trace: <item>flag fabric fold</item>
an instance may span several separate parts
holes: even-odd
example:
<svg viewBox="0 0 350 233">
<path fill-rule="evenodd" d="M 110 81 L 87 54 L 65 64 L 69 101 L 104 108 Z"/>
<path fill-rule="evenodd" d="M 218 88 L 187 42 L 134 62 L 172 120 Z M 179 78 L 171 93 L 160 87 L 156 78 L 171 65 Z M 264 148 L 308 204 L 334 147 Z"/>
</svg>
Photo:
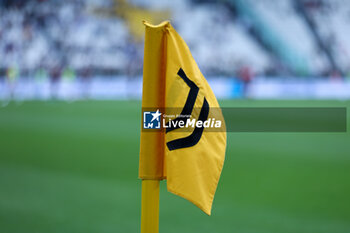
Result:
<svg viewBox="0 0 350 233">
<path fill-rule="evenodd" d="M 146 132 L 145 130 L 141 130 L 139 177 L 143 179 L 167 179 L 167 190 L 188 200 L 197 206 L 207 214 L 211 214 L 212 203 L 224 162 L 226 146 L 226 133 L 223 124 L 222 130 L 215 132 L 209 132 L 206 128 L 196 127 L 191 131 L 180 131 L 175 127 L 164 130 Z M 201 73 L 186 44 L 168 21 L 155 26 L 145 22 L 145 37 L 143 83 L 142 108 L 162 109 L 166 112 L 168 108 L 180 109 L 181 115 L 191 115 L 199 120 L 215 119 L 224 121 L 220 107 L 211 88 Z M 186 119 L 182 116 L 177 121 Z"/>
</svg>

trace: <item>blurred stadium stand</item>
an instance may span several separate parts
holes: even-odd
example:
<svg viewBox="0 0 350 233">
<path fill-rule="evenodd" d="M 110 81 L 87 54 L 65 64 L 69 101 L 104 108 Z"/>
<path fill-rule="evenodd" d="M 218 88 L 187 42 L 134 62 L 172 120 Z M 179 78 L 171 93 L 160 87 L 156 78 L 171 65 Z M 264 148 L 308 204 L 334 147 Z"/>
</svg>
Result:
<svg viewBox="0 0 350 233">
<path fill-rule="evenodd" d="M 226 0 L 219 1 L 199 0 L 158 1 L 154 0 L 72 0 L 0 0 L 0 99 L 41 99 L 60 98 L 69 99 L 92 98 L 140 98 L 143 54 L 143 26 L 140 21 L 144 18 L 156 24 L 166 19 L 170 19 L 175 28 L 188 44 L 193 55 L 203 73 L 209 80 L 218 96 L 222 98 L 238 98 L 242 97 L 259 98 L 350 98 L 350 31 L 348 27 L 350 20 L 350 2 L 346 0 Z"/>
</svg>

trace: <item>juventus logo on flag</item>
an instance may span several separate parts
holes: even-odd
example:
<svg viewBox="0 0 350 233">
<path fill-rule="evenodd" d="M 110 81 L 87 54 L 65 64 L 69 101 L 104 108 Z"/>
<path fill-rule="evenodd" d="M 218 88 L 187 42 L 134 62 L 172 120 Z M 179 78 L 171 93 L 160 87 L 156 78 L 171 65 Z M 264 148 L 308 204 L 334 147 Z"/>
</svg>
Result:
<svg viewBox="0 0 350 233">
<path fill-rule="evenodd" d="M 177 122 L 173 125 L 177 125 L 166 129 L 166 134 L 173 130 L 176 130 L 179 126 L 178 121 L 187 121 L 189 117 L 193 110 L 195 102 L 197 98 L 199 90 L 198 86 L 192 81 L 186 75 L 181 67 L 178 72 L 178 76 L 182 78 L 185 83 L 190 87 L 190 90 L 185 104 L 181 112 L 180 116 L 173 121 Z M 170 151 L 173 150 L 189 147 L 193 146 L 197 144 L 201 138 L 204 128 L 205 127 L 197 127 L 197 125 L 191 135 L 187 136 L 188 137 L 181 138 L 167 142 L 167 146 Z M 204 96 L 204 101 L 199 116 L 198 120 L 203 121 L 207 120 L 209 113 L 209 104 Z"/>
</svg>

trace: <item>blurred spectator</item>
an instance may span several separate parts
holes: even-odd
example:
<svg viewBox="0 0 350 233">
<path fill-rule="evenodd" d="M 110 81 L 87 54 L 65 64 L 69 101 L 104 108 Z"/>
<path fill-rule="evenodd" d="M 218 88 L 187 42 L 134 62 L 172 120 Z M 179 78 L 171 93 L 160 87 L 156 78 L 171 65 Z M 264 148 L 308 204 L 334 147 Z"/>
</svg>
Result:
<svg viewBox="0 0 350 233">
<path fill-rule="evenodd" d="M 50 71 L 51 92 L 51 97 L 52 99 L 56 99 L 58 97 L 59 87 L 59 82 L 61 77 L 61 73 L 62 69 L 60 65 L 57 64 L 53 66 Z"/>
<path fill-rule="evenodd" d="M 81 95 L 83 99 L 88 99 L 90 97 L 90 93 L 91 77 L 91 67 L 89 66 L 87 66 L 83 68 L 80 73 L 81 83 L 82 84 L 80 90 L 81 88 Z"/>
<path fill-rule="evenodd" d="M 11 66 L 13 67 L 8 67 L 6 71 L 6 84 L 8 92 L 7 95 L 7 103 L 5 104 L 8 104 L 8 102 L 14 99 L 15 87 L 16 89 L 16 83 L 19 75 L 19 71 L 17 67 L 15 66 Z"/>
<path fill-rule="evenodd" d="M 248 96 L 249 90 L 249 85 L 251 82 L 253 78 L 253 75 L 251 70 L 249 66 L 241 66 L 239 70 L 239 79 L 240 79 L 242 83 L 243 93 L 244 97 L 250 97 Z"/>
</svg>

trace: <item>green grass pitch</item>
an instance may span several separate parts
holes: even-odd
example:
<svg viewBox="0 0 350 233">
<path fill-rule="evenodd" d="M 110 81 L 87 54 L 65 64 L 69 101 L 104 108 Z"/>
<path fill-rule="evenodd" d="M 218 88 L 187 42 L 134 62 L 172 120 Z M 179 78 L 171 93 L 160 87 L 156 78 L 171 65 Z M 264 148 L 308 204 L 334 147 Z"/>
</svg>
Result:
<svg viewBox="0 0 350 233">
<path fill-rule="evenodd" d="M 140 232 L 140 212 L 141 182 L 138 178 L 138 160 L 141 107 L 139 101 L 81 101 L 70 103 L 58 101 L 42 102 L 35 102 L 12 103 L 0 109 L 0 233 L 7 233 L 91 233 L 115 233 Z M 350 233 L 350 134 L 346 133 L 229 133 L 225 164 L 214 202 L 212 216 L 208 217 L 197 208 L 185 200 L 166 192 L 165 180 L 161 185 L 160 208 L 160 232 L 173 233 L 324 233 Z M 222 106 L 251 107 L 300 107 L 307 106 L 328 107 L 333 106 L 350 107 L 350 102 L 328 101 L 269 101 L 221 101 Z"/>
</svg>

